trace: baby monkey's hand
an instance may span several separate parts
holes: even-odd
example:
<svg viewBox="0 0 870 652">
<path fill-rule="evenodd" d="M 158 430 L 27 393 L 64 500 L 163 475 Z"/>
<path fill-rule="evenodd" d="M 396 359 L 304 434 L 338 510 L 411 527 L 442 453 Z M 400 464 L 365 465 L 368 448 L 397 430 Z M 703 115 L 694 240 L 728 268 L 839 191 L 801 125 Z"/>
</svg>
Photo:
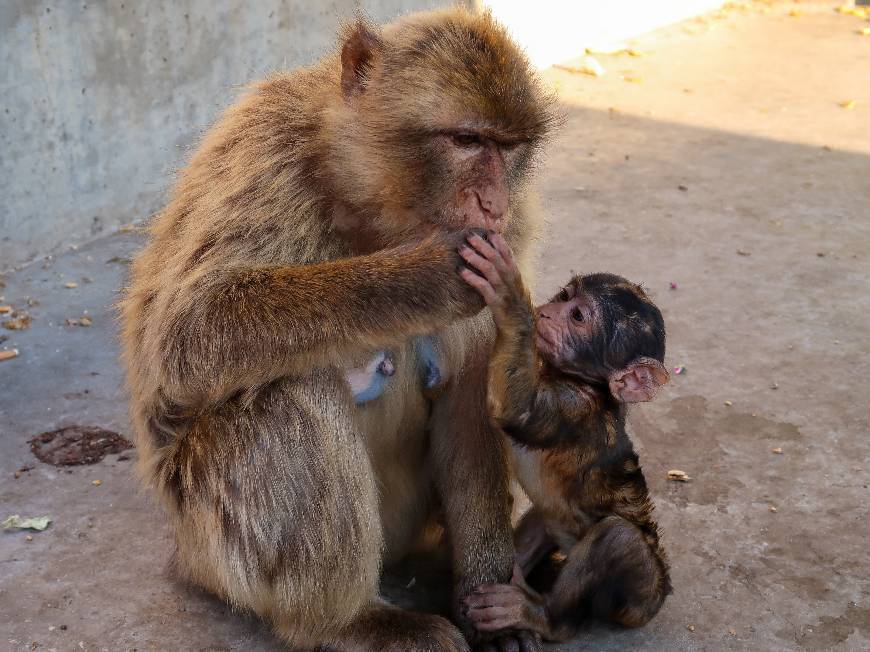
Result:
<svg viewBox="0 0 870 652">
<path fill-rule="evenodd" d="M 460 275 L 467 283 L 479 292 L 491 310 L 497 324 L 501 324 L 514 305 L 524 300 L 524 291 L 522 281 L 511 251 L 506 242 L 500 234 L 486 231 L 482 236 L 475 233 L 468 236 L 467 241 L 468 245 L 460 247 L 459 254 L 465 260 L 469 267 L 461 270 Z"/>
</svg>

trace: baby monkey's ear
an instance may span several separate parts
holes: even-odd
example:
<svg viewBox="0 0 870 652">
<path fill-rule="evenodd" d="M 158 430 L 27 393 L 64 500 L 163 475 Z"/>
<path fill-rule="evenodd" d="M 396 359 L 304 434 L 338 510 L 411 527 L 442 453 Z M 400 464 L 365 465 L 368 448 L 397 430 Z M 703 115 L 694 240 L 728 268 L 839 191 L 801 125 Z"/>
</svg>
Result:
<svg viewBox="0 0 870 652">
<path fill-rule="evenodd" d="M 642 357 L 632 362 L 628 367 L 611 373 L 609 377 L 609 385 L 612 395 L 618 400 L 625 403 L 647 402 L 653 399 L 658 389 L 669 381 L 669 373 L 662 363 L 652 358 Z"/>
</svg>

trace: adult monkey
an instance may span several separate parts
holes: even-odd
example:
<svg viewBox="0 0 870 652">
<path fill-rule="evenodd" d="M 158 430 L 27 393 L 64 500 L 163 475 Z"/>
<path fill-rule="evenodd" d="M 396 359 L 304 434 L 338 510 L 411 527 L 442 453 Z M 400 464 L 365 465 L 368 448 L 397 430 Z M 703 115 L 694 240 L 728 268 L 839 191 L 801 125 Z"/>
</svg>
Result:
<svg viewBox="0 0 870 652">
<path fill-rule="evenodd" d="M 258 612 L 291 645 L 373 650 L 465 649 L 460 632 L 442 617 L 404 612 L 376 597 L 381 565 L 403 556 L 436 506 L 440 506 L 453 553 L 456 604 L 478 584 L 509 580 L 513 560 L 505 457 L 486 415 L 484 391 L 492 324 L 477 297 L 456 272 L 463 228 L 482 227 L 500 230 L 522 257 L 534 229 L 524 186 L 535 149 L 552 121 L 549 104 L 520 52 L 490 16 L 454 10 L 409 16 L 378 31 L 361 20 L 344 31 L 341 51 L 310 68 L 270 77 L 230 109 L 205 138 L 182 175 L 170 203 L 152 225 L 150 242 L 133 263 L 131 284 L 122 306 L 124 346 L 142 471 L 170 513 L 177 543 L 175 566 L 180 575 L 237 605 Z M 394 352 L 396 372 L 382 398 L 356 409 L 340 367 L 362 362 L 384 346 Z M 412 338 L 433 333 L 448 384 L 431 404 L 423 397 Z M 499 638 L 502 648 L 537 645 L 531 638 Z"/>
</svg>

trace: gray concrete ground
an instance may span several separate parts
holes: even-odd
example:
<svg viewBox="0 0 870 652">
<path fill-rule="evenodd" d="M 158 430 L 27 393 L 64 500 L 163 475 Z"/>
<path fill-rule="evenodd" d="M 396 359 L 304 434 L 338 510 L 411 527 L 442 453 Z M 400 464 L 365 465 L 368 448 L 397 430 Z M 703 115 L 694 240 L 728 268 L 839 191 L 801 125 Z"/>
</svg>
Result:
<svg viewBox="0 0 870 652">
<path fill-rule="evenodd" d="M 653 623 L 632 632 L 599 627 L 553 650 L 862 650 L 870 648 L 868 482 L 870 409 L 859 387 L 870 372 L 870 130 L 870 38 L 857 36 L 860 20 L 833 13 L 830 5 L 802 3 L 797 17 L 777 3 L 770 13 L 730 11 L 710 21 L 693 21 L 637 39 L 648 57 L 600 56 L 608 74 L 598 79 L 555 69 L 546 73 L 566 105 L 566 122 L 540 172 L 549 221 L 539 279 L 540 296 L 555 288 L 570 271 L 614 270 L 645 284 L 663 308 L 669 329 L 669 364 L 687 367 L 655 402 L 635 409 L 631 420 L 672 561 L 675 592 Z M 2 331 L 21 356 L 0 363 L 0 514 L 50 515 L 54 521 L 45 532 L 0 533 L 0 647 L 67 650 L 281 649 L 260 622 L 173 582 L 164 572 L 171 541 L 159 512 L 130 478 L 131 463 L 112 456 L 95 465 L 63 470 L 35 462 L 25 441 L 40 432 L 73 422 L 128 431 L 112 308 L 126 271 L 122 260 L 141 246 L 141 235 L 122 232 L 7 276 L 4 303 L 25 307 L 28 295 L 38 300 L 29 330 Z M 669 483 L 664 477 L 671 467 L 688 472 L 691 483 Z M 61 325 L 86 311 L 94 320 L 91 328 Z M 421 601 L 426 582 L 403 592 L 410 603 Z M 405 585 L 416 571 L 402 570 L 393 584 Z M 15 480 L 12 473 L 26 464 L 36 467 Z M 854 98 L 853 110 L 837 105 Z"/>
</svg>

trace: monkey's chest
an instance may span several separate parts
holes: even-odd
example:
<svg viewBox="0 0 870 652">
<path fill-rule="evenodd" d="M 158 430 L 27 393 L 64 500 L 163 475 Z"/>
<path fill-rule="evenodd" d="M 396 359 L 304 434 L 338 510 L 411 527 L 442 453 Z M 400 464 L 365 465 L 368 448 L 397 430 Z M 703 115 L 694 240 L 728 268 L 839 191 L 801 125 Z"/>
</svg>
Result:
<svg viewBox="0 0 870 652">
<path fill-rule="evenodd" d="M 547 459 L 546 451 L 531 450 L 512 443 L 511 447 L 515 477 L 536 509 L 540 511 L 548 525 L 548 530 L 562 550 L 569 550 L 595 521 L 594 517 L 587 513 L 582 507 L 582 501 L 579 501 L 567 491 L 568 483 L 565 482 L 564 473 L 557 472 L 552 467 L 552 460 Z"/>
</svg>

